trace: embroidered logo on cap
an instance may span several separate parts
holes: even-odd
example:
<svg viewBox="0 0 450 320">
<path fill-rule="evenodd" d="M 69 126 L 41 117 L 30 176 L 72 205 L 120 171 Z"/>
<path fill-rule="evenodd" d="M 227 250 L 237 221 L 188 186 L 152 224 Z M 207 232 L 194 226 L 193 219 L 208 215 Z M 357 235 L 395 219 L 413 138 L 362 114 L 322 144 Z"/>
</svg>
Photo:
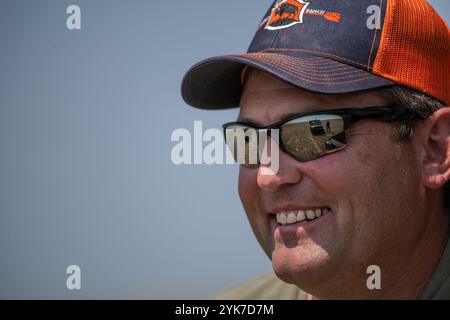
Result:
<svg viewBox="0 0 450 320">
<path fill-rule="evenodd" d="M 299 23 L 303 23 L 303 16 L 305 11 L 309 4 L 309 3 L 302 0 L 278 0 L 275 5 L 271 12 L 271 15 L 268 19 L 267 24 L 265 28 L 269 30 L 276 30 L 290 27 L 294 25 Z"/>
<path fill-rule="evenodd" d="M 270 30 L 278 30 L 291 27 L 297 24 L 303 23 L 303 18 L 305 14 L 323 17 L 329 21 L 339 23 L 341 19 L 341 13 L 329 12 L 325 10 L 309 9 L 310 2 L 307 2 L 303 0 L 277 0 L 269 16 L 265 18 L 259 26 L 258 29 L 262 28 L 265 24 L 265 29 Z"/>
</svg>

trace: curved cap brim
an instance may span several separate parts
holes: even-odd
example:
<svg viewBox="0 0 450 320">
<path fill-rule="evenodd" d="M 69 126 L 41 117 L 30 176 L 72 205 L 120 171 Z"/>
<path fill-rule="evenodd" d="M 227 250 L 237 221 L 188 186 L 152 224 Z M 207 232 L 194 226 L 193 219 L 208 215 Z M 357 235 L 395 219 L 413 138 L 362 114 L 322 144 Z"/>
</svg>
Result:
<svg viewBox="0 0 450 320">
<path fill-rule="evenodd" d="M 314 92 L 328 94 L 348 93 L 392 86 L 396 83 L 375 75 L 366 70 L 338 61 L 328 58 L 295 51 L 293 52 L 265 52 L 223 56 L 216 57 L 204 60 L 193 66 L 186 74 L 182 82 L 182 96 L 186 103 L 194 107 L 202 109 L 221 109 L 238 107 L 242 92 L 241 75 L 243 69 L 247 65 L 267 72 L 284 81 L 300 88 Z"/>
</svg>

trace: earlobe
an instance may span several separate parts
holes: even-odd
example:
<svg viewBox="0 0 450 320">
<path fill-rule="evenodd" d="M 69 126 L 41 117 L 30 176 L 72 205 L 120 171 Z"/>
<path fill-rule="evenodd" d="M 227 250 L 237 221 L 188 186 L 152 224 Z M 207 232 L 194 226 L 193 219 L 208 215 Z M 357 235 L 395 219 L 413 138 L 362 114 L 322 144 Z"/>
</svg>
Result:
<svg viewBox="0 0 450 320">
<path fill-rule="evenodd" d="M 422 181 L 425 186 L 432 189 L 437 189 L 442 187 L 446 182 L 450 180 L 450 108 L 446 107 L 437 111 L 427 120 L 428 124 L 426 130 L 425 149 L 422 170 Z"/>
</svg>

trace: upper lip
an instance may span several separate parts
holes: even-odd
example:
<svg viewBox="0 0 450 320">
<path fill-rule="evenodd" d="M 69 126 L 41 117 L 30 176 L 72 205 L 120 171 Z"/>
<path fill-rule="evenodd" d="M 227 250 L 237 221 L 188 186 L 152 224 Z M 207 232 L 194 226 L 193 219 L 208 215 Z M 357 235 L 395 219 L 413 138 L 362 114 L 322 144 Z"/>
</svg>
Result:
<svg viewBox="0 0 450 320">
<path fill-rule="evenodd" d="M 319 208 L 330 208 L 326 206 L 296 206 L 288 205 L 290 206 L 277 207 L 273 208 L 267 211 L 271 214 L 275 214 L 283 212 L 292 211 L 296 211 L 303 210 L 301 211 L 313 210 Z"/>
</svg>

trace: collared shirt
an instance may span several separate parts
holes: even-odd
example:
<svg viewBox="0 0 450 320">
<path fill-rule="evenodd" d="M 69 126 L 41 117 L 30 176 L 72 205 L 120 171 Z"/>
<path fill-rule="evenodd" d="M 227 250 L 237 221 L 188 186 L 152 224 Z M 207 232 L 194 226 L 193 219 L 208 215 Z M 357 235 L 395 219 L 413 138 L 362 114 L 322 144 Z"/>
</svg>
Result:
<svg viewBox="0 0 450 320">
<path fill-rule="evenodd" d="M 448 240 L 446 247 L 443 254 L 430 279 L 426 287 L 422 293 L 419 299 L 426 300 L 446 300 L 450 299 L 450 240 Z"/>
</svg>

